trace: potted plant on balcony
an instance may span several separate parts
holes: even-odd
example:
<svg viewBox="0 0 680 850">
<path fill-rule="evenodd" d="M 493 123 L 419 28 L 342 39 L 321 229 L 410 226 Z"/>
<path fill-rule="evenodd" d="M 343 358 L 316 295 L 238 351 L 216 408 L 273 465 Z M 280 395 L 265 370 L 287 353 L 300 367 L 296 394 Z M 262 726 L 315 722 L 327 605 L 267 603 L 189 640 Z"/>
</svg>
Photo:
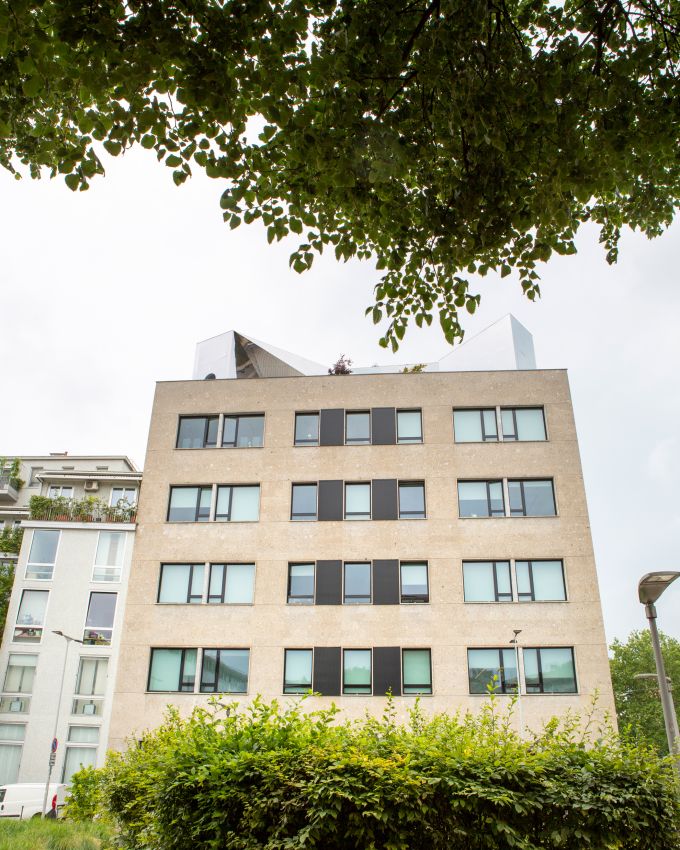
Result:
<svg viewBox="0 0 680 850">
<path fill-rule="evenodd" d="M 65 521 L 71 519 L 72 501 L 64 496 L 58 496 L 51 499 L 51 512 L 52 516 L 50 518 L 56 521 Z"/>
</svg>

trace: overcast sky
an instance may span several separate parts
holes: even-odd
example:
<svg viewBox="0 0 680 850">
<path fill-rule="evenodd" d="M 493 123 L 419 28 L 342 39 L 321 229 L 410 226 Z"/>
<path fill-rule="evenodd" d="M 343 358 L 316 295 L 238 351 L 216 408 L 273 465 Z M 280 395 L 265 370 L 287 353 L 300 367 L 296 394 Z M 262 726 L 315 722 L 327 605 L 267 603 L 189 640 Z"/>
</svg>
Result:
<svg viewBox="0 0 680 850">
<path fill-rule="evenodd" d="M 379 332 L 364 315 L 379 275 L 369 263 L 338 264 L 330 255 L 316 261 L 313 271 L 300 277 L 287 269 L 291 243 L 269 246 L 257 224 L 231 231 L 222 223 L 219 198 L 224 186 L 199 174 L 178 190 L 153 154 L 139 150 L 107 162 L 107 176 L 85 193 L 71 193 L 60 180 L 18 181 L 0 172 L 0 216 L 3 238 L 0 369 L 2 390 L 0 452 L 7 455 L 58 452 L 127 454 L 142 468 L 155 380 L 191 378 L 195 342 L 233 328 L 328 365 L 344 352 L 358 365 L 432 361 L 449 349 L 435 323 L 428 330 L 411 329 L 395 357 L 378 347 Z M 636 593 L 637 578 L 651 570 L 680 568 L 680 229 L 679 225 L 652 243 L 636 233 L 624 236 L 618 267 L 608 267 L 593 228 L 582 232 L 576 257 L 556 258 L 541 270 L 543 298 L 534 305 L 524 299 L 514 277 L 481 280 L 482 304 L 476 316 L 465 319 L 468 337 L 511 311 L 533 334 L 539 368 L 568 367 L 577 424 L 608 639 L 621 638 L 646 624 Z M 680 579 L 658 604 L 660 628 L 680 639 Z"/>
</svg>

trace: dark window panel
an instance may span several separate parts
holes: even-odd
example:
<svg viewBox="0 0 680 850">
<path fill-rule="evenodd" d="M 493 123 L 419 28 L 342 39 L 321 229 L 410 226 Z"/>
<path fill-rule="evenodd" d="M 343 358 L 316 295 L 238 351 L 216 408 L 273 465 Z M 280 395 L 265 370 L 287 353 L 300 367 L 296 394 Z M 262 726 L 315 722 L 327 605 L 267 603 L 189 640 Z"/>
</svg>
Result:
<svg viewBox="0 0 680 850">
<path fill-rule="evenodd" d="M 341 692 L 341 647 L 314 647 L 313 677 L 313 690 L 325 696 L 340 696 Z"/>
<path fill-rule="evenodd" d="M 338 605 L 342 604 L 342 561 L 338 560 L 321 560 L 316 562 L 316 605 Z"/>
<path fill-rule="evenodd" d="M 384 696 L 389 690 L 393 696 L 401 696 L 401 652 L 400 647 L 373 647 L 373 693 L 377 696 Z"/>
<path fill-rule="evenodd" d="M 343 519 L 343 481 L 339 480 L 327 480 L 319 482 L 319 493 L 318 516 L 319 521 L 334 521 Z"/>
<path fill-rule="evenodd" d="M 396 520 L 398 516 L 397 479 L 378 479 L 372 481 L 372 518 L 375 520 Z"/>
<path fill-rule="evenodd" d="M 345 411 L 341 407 L 340 409 L 326 409 L 320 411 L 320 427 L 319 444 L 322 446 L 339 446 L 344 444 Z"/>
<path fill-rule="evenodd" d="M 373 445 L 391 445 L 396 444 L 396 413 L 394 408 L 384 407 L 372 408 L 371 412 L 372 426 L 372 441 Z"/>
<path fill-rule="evenodd" d="M 395 559 L 389 559 L 385 560 L 373 560 L 373 602 L 378 605 L 393 604 L 398 604 L 400 600 L 399 583 L 399 562 Z"/>
</svg>

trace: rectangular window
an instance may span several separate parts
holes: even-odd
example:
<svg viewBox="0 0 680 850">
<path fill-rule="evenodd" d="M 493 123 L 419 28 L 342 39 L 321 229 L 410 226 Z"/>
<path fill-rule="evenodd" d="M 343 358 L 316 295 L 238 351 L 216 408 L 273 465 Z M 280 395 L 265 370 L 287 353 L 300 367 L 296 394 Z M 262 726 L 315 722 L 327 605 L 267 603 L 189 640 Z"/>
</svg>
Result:
<svg viewBox="0 0 680 850">
<path fill-rule="evenodd" d="M 260 489 L 259 485 L 227 485 L 217 487 L 217 502 L 215 520 L 227 522 L 259 521 L 259 509 Z"/>
<path fill-rule="evenodd" d="M 208 604 L 253 604 L 255 564 L 231 563 L 233 564 L 210 564 L 210 572 L 208 598 Z"/>
<path fill-rule="evenodd" d="M 159 588 L 157 602 L 162 603 L 189 604 L 200 604 L 203 598 L 204 564 L 162 564 L 160 570 Z"/>
<path fill-rule="evenodd" d="M 425 506 L 425 487 L 424 482 L 402 482 L 400 481 L 398 485 L 398 499 L 399 519 L 426 519 Z"/>
<path fill-rule="evenodd" d="M 200 687 L 201 693 L 225 693 L 246 694 L 248 685 L 249 649 L 204 649 L 203 654 Z"/>
<path fill-rule="evenodd" d="M 71 499 L 73 498 L 74 490 L 72 486 L 58 485 L 50 485 L 48 492 L 48 498 L 54 499 L 58 498 Z"/>
<path fill-rule="evenodd" d="M 257 415 L 225 415 L 222 442 L 222 447 L 263 447 L 264 415 Z"/>
<path fill-rule="evenodd" d="M 346 562 L 344 565 L 344 589 L 343 602 L 346 604 L 371 604 L 371 563 L 366 563 Z"/>
<path fill-rule="evenodd" d="M 370 483 L 347 483 L 345 486 L 345 520 L 371 520 L 371 487 Z"/>
<path fill-rule="evenodd" d="M 555 516 L 556 512 L 553 483 L 551 479 L 545 480 L 508 480 L 508 491 L 511 516 Z"/>
<path fill-rule="evenodd" d="M 345 441 L 347 445 L 370 444 L 371 438 L 370 411 L 363 411 L 359 412 L 346 412 L 346 432 Z"/>
<path fill-rule="evenodd" d="M 487 408 L 485 409 L 468 409 L 454 410 L 454 438 L 456 443 L 498 441 L 497 421 L 495 408 Z"/>
<path fill-rule="evenodd" d="M 422 443 L 422 415 L 420 410 L 397 410 L 397 443 Z"/>
<path fill-rule="evenodd" d="M 218 422 L 219 416 L 194 416 L 188 417 L 180 416 L 176 448 L 190 448 L 205 448 L 216 447 L 217 442 Z"/>
<path fill-rule="evenodd" d="M 86 645 L 103 645 L 110 644 L 111 640 L 117 597 L 115 593 L 92 592 L 90 596 L 83 640 Z"/>
<path fill-rule="evenodd" d="M 404 695 L 413 694 L 432 694 L 431 649 L 402 649 L 402 669 L 403 691 Z"/>
<path fill-rule="evenodd" d="M 291 520 L 317 520 L 317 483 L 312 484 L 292 484 Z"/>
<path fill-rule="evenodd" d="M 372 690 L 371 679 L 371 649 L 344 649 L 343 654 L 343 694 L 371 694 Z"/>
<path fill-rule="evenodd" d="M 31 546 L 25 575 L 26 579 L 52 580 L 60 536 L 60 530 L 35 529 L 32 535 Z"/>
<path fill-rule="evenodd" d="M 470 694 L 486 694 L 490 692 L 507 694 L 517 692 L 518 683 L 516 659 L 516 653 L 514 648 L 474 648 L 468 650 L 468 662 L 469 690 Z"/>
<path fill-rule="evenodd" d="M 294 442 L 296 446 L 304 445 L 319 446 L 319 412 L 313 413 L 296 413 L 295 418 L 295 429 Z"/>
<path fill-rule="evenodd" d="M 408 603 L 429 602 L 428 574 L 428 567 L 427 562 L 401 562 L 400 567 L 401 593 L 401 603 Z"/>
<path fill-rule="evenodd" d="M 111 489 L 110 506 L 119 508 L 123 507 L 136 505 L 137 501 L 137 489 L 128 487 L 115 487 Z"/>
<path fill-rule="evenodd" d="M 312 665 L 313 653 L 312 649 L 286 649 L 284 655 L 284 685 L 283 690 L 284 694 L 302 694 L 312 690 Z"/>
<path fill-rule="evenodd" d="M 84 767 L 94 767 L 96 763 L 96 747 L 67 746 L 65 755 L 62 778 L 62 782 L 69 783 L 73 774 Z"/>
<path fill-rule="evenodd" d="M 287 600 L 288 604 L 314 604 L 315 594 L 315 563 L 309 563 L 289 564 L 288 589 Z"/>
<path fill-rule="evenodd" d="M 176 486 L 170 488 L 170 497 L 168 513 L 168 522 L 206 522 L 210 520 L 212 490 L 211 486 L 198 486 L 194 487 Z"/>
<path fill-rule="evenodd" d="M 117 582 L 121 580 L 122 569 L 125 545 L 125 532 L 108 532 L 99 532 L 92 580 L 98 582 Z"/>
<path fill-rule="evenodd" d="M 95 726 L 69 726 L 68 733 L 68 743 L 87 744 L 95 744 L 99 742 L 99 727 Z"/>
<path fill-rule="evenodd" d="M 49 592 L 37 590 L 23 590 L 15 628 L 12 640 L 16 642 L 37 643 L 41 641 Z"/>
<path fill-rule="evenodd" d="M 75 689 L 75 695 L 72 706 L 72 714 L 87 716 L 101 716 L 103 709 L 103 697 L 106 689 L 108 666 L 108 658 L 100 658 L 88 656 L 80 657 Z"/>
<path fill-rule="evenodd" d="M 505 515 L 505 508 L 502 481 L 458 481 L 458 490 L 459 514 L 461 518 L 471 517 L 496 517 Z"/>
<path fill-rule="evenodd" d="M 563 565 L 561 560 L 536 560 L 532 561 L 516 561 L 517 592 L 519 601 L 566 601 L 566 595 Z"/>
<path fill-rule="evenodd" d="M 464 598 L 466 602 L 513 602 L 509 561 L 467 562 L 463 561 L 464 589 Z"/>
<path fill-rule="evenodd" d="M 545 421 L 543 408 L 503 408 L 501 412 L 501 417 L 504 441 L 546 441 Z"/>
<path fill-rule="evenodd" d="M 195 688 L 197 649 L 163 648 L 152 648 L 151 653 L 148 686 L 148 692 L 193 692 Z"/>
<path fill-rule="evenodd" d="M 22 753 L 22 745 L 25 735 L 25 724 L 7 723 L 0 723 L 0 784 L 12 784 L 17 781 Z"/>
<path fill-rule="evenodd" d="M 561 647 L 559 648 L 524 648 L 523 655 L 526 693 L 577 693 L 573 647 Z"/>
<path fill-rule="evenodd" d="M 34 680 L 37 661 L 37 655 L 19 654 L 10 654 L 3 689 L 6 692 L 18 694 L 31 694 Z"/>
</svg>

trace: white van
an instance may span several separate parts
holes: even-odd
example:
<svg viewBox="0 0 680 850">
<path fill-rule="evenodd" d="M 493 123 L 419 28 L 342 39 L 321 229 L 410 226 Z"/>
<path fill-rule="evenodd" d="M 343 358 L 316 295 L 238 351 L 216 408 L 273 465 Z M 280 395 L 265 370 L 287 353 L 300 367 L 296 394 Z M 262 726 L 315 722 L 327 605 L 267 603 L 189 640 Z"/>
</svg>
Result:
<svg viewBox="0 0 680 850">
<path fill-rule="evenodd" d="M 41 816 L 45 789 L 45 783 L 14 783 L 0 786 L 0 818 L 4 817 L 19 819 L 29 819 L 35 816 Z M 66 795 L 66 784 L 51 783 L 48 794 L 47 807 L 48 813 L 52 806 L 52 801 L 55 795 L 57 796 L 57 814 L 64 804 Z"/>
</svg>

